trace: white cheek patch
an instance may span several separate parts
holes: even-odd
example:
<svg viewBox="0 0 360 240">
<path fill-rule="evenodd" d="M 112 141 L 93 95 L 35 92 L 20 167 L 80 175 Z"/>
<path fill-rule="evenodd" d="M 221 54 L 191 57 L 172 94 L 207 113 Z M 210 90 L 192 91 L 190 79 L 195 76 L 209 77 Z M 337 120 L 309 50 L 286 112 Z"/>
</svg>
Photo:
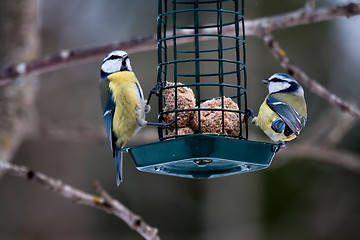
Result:
<svg viewBox="0 0 360 240">
<path fill-rule="evenodd" d="M 270 93 L 272 93 L 287 89 L 288 88 L 292 85 L 291 84 L 287 82 L 270 82 L 268 86 L 269 92 Z"/>
<path fill-rule="evenodd" d="M 295 94 L 300 95 L 298 96 L 304 97 L 304 91 L 302 87 L 300 87 Z"/>
<path fill-rule="evenodd" d="M 111 59 L 106 61 L 102 64 L 101 69 L 102 71 L 109 74 L 120 71 L 121 64 L 121 60 L 119 59 Z"/>
</svg>

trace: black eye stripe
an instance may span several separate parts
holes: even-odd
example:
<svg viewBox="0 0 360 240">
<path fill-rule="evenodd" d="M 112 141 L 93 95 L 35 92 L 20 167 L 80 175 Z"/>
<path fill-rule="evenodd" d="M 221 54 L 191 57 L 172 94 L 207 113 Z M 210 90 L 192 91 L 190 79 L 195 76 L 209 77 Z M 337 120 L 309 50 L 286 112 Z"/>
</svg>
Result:
<svg viewBox="0 0 360 240">
<path fill-rule="evenodd" d="M 104 60 L 103 62 L 107 61 L 108 60 L 112 60 L 121 59 L 122 57 L 117 55 L 111 55 L 111 56 Z M 123 58 L 124 62 L 127 58 L 128 60 L 128 56 L 127 55 L 123 57 Z"/>
<path fill-rule="evenodd" d="M 116 55 L 114 55 L 110 56 L 107 60 L 110 60 L 119 59 L 120 57 Z"/>
<path fill-rule="evenodd" d="M 286 80 L 278 79 L 279 78 L 275 78 L 268 81 L 271 82 L 288 82 Z"/>
<path fill-rule="evenodd" d="M 123 63 L 121 64 L 125 65 L 126 58 L 127 60 L 129 57 L 128 55 L 122 56 L 124 57 L 117 55 L 111 55 L 111 56 L 105 59 L 104 59 L 103 63 L 107 61 L 108 60 L 115 60 L 123 58 Z"/>
<path fill-rule="evenodd" d="M 113 55 L 109 57 L 104 59 L 103 62 L 104 63 L 109 60 L 115 60 L 121 58 L 119 56 Z"/>
</svg>

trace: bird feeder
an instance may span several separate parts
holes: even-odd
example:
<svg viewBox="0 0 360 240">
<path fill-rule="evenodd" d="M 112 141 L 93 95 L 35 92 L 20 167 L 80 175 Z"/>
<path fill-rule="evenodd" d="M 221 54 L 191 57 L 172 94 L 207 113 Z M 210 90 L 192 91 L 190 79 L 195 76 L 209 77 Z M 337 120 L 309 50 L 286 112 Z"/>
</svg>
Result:
<svg viewBox="0 0 360 240">
<path fill-rule="evenodd" d="M 158 102 L 160 123 L 169 123 L 168 128 L 158 128 L 159 142 L 132 147 L 128 149 L 138 170 L 147 172 L 191 178 L 211 178 L 258 170 L 269 166 L 274 155 L 279 145 L 248 140 L 247 99 L 245 53 L 244 8 L 243 0 L 158 0 L 158 72 L 157 81 L 161 86 Z"/>
</svg>

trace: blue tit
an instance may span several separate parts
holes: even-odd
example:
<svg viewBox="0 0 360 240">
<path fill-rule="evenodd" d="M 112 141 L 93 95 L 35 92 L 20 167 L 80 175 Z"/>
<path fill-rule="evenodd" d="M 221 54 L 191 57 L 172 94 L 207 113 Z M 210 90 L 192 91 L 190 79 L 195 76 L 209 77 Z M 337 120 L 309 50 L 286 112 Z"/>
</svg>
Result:
<svg viewBox="0 0 360 240">
<path fill-rule="evenodd" d="M 260 107 L 257 117 L 253 119 L 253 123 L 254 123 L 263 130 L 266 135 L 273 141 L 277 143 L 281 143 L 285 145 L 285 142 L 293 140 L 298 136 L 305 125 L 307 118 L 307 110 L 304 95 L 304 91 L 300 84 L 295 79 L 288 75 L 283 73 L 276 73 L 269 78 L 262 81 L 267 85 L 269 93 Z"/>
<path fill-rule="evenodd" d="M 122 179 L 122 165 L 123 151 L 121 150 L 125 145 L 126 141 L 141 128 L 147 125 L 147 121 L 145 121 L 145 113 L 150 109 L 146 106 L 141 87 L 131 67 L 128 55 L 125 51 L 116 50 L 108 54 L 104 59 L 101 66 L 100 94 L 106 133 L 116 164 L 116 180 L 118 187 Z"/>
</svg>

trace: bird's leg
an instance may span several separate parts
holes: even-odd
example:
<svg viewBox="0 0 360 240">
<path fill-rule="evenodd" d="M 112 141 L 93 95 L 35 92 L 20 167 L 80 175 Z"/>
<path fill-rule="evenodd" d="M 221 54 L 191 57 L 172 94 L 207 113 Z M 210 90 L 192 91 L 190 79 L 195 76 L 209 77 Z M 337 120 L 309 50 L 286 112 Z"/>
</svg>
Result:
<svg viewBox="0 0 360 240">
<path fill-rule="evenodd" d="M 157 126 L 159 128 L 168 128 L 176 121 L 174 121 L 170 123 L 152 123 L 148 122 L 147 125 Z"/>
<path fill-rule="evenodd" d="M 170 123 L 155 123 L 147 122 L 146 120 L 142 119 L 137 119 L 137 124 L 141 127 L 145 127 L 147 125 L 157 126 L 159 128 L 168 128 L 176 121 L 174 121 Z"/>
<path fill-rule="evenodd" d="M 164 80 L 163 82 L 159 82 L 151 89 L 147 100 L 146 105 L 149 105 L 150 101 L 152 95 L 157 95 L 155 96 L 159 97 L 161 88 L 162 88 L 162 86 L 165 82 Z"/>
</svg>

